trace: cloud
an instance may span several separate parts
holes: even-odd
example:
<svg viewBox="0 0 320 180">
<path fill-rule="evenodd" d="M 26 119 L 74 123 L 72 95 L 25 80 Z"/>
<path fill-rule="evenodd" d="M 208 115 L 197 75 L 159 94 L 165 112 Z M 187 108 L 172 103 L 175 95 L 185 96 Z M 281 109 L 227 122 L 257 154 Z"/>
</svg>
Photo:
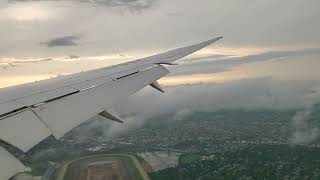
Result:
<svg viewBox="0 0 320 180">
<path fill-rule="evenodd" d="M 42 43 L 43 44 L 47 45 L 47 47 L 51 47 L 68 46 L 76 46 L 78 45 L 76 41 L 80 39 L 82 37 L 78 35 L 72 35 L 70 36 L 65 36 L 52 39 L 51 39 L 46 42 Z"/>
<path fill-rule="evenodd" d="M 169 74 L 169 76 L 174 76 L 183 74 L 184 75 L 188 74 L 201 73 L 213 73 L 222 72 L 232 68 L 240 65 L 258 62 L 271 61 L 277 61 L 286 60 L 293 57 L 302 57 L 305 55 L 320 55 L 320 48 L 315 48 L 307 49 L 303 49 L 283 51 L 269 51 L 257 54 L 238 57 L 222 56 L 214 56 L 189 58 L 185 60 L 181 61 L 181 65 L 172 68 L 172 73 Z M 301 62 L 304 58 L 301 58 Z"/>
<path fill-rule="evenodd" d="M 90 2 L 93 3 L 100 5 L 103 5 L 115 7 L 127 7 L 132 9 L 139 10 L 149 8 L 154 4 L 155 0 L 94 0 Z"/>
<path fill-rule="evenodd" d="M 275 80 L 271 78 L 258 78 L 256 79 L 239 80 L 218 84 L 211 83 L 209 84 L 203 83 L 203 84 L 187 86 L 167 87 L 166 94 L 160 94 L 151 89 L 147 89 L 129 98 L 129 100 L 124 103 L 119 103 L 119 109 L 126 113 L 133 114 L 139 113 L 143 116 L 150 117 L 163 113 L 176 113 L 183 109 L 203 111 L 212 111 L 224 109 L 288 109 L 303 108 L 305 103 L 311 101 L 315 101 L 320 98 L 305 99 L 305 96 L 308 95 L 308 90 L 314 85 L 315 81 L 305 82 L 287 82 Z"/>
<path fill-rule="evenodd" d="M 310 107 L 307 107 L 303 110 L 297 112 L 292 119 L 292 126 L 294 130 L 294 131 L 291 138 L 289 139 L 291 143 L 296 144 L 309 144 L 319 139 L 320 135 L 320 129 L 312 124 L 310 121 L 311 116 L 314 111 L 314 107 L 312 106 L 308 106 Z"/>
<path fill-rule="evenodd" d="M 97 6 L 117 7 L 123 7 L 128 8 L 131 10 L 139 10 L 146 9 L 152 7 L 152 6 L 156 0 L 9 0 L 9 2 L 51 2 L 49 1 L 55 2 L 59 2 L 63 1 L 67 2 L 71 2 L 86 3 L 91 4 Z"/>
<path fill-rule="evenodd" d="M 0 21 L 2 18 L 2 20 L 7 18 L 12 21 L 16 21 L 22 23 L 35 22 L 33 21 L 44 22 L 53 19 L 58 16 L 58 12 L 54 11 L 53 10 L 48 4 L 38 3 L 22 4 L 24 3 L 13 3 L 9 4 L 3 8 L 2 9 L 0 4 L 0 15 L 1 13 Z"/>
<path fill-rule="evenodd" d="M 173 115 L 173 120 L 182 120 L 186 117 L 193 114 L 193 111 L 192 110 L 188 108 L 183 108 L 185 109 L 182 109 L 176 112 L 174 116 Z"/>
<path fill-rule="evenodd" d="M 21 64 L 30 63 L 45 62 L 53 61 L 54 60 L 50 58 L 46 58 L 44 59 L 40 59 L 28 60 L 24 60 L 18 61 L 20 60 L 12 61 L 13 64 Z"/>
<path fill-rule="evenodd" d="M 264 109 L 271 110 L 304 109 L 306 104 L 313 104 L 320 101 L 319 96 L 320 90 L 316 92 L 312 92 L 312 98 L 310 98 L 310 89 L 318 89 L 313 87 L 320 83 L 313 81 L 288 82 L 279 81 L 269 78 L 260 78 L 256 79 L 251 79 L 234 81 L 220 84 L 202 84 L 187 86 L 166 87 L 166 94 L 161 94 L 151 88 L 147 88 L 130 97 L 126 100 L 117 103 L 114 107 L 121 117 L 126 122 L 123 124 L 116 123 L 96 117 L 84 125 L 77 128 L 72 132 L 77 135 L 72 137 L 78 140 L 83 140 L 93 136 L 86 136 L 93 133 L 98 130 L 102 133 L 100 141 L 112 138 L 122 133 L 126 133 L 127 131 L 141 127 L 147 121 L 155 117 L 170 115 L 171 120 L 182 120 L 187 116 L 195 112 L 212 112 L 220 110 L 239 110 L 237 109 L 250 110 Z M 306 142 L 310 142 L 318 136 L 318 130 L 313 128 L 300 131 L 293 135 L 292 142 Z M 301 122 L 297 119 L 297 126 Z M 75 137 L 79 135 L 79 138 Z"/>
<path fill-rule="evenodd" d="M 1 59 L 0 57 L 0 68 L 1 68 L 6 71 L 11 70 L 11 69 L 21 65 L 25 65 L 31 63 L 44 63 L 52 61 L 54 61 L 53 59 L 49 58 L 41 59 L 43 58 L 37 59 L 21 59 L 9 58 L 5 58 Z M 0 79 L 1 81 L 1 77 Z M 0 86 L 1 88 L 1 84 Z"/>
<path fill-rule="evenodd" d="M 112 52 L 130 53 L 139 51 L 146 53 L 188 45 L 220 35 L 226 37 L 215 45 L 230 48 L 275 48 L 296 47 L 303 48 L 320 46 L 318 33 L 320 24 L 316 17 L 319 17 L 319 0 L 311 0 L 307 3 L 297 0 L 285 0 L 281 1 L 271 0 L 264 0 L 252 3 L 252 8 L 248 9 L 245 4 L 237 1 L 226 1 L 222 3 L 218 0 L 202 0 L 195 9 L 193 0 L 184 0 L 182 6 L 180 1 L 164 0 L 61 0 L 39 0 L 32 3 L 22 3 L 23 0 L 15 0 L 16 4 L 32 6 L 26 9 L 33 9 L 38 4 L 45 8 L 42 12 L 52 12 L 54 18 L 46 19 L 42 21 L 27 21 L 16 23 L 11 19 L 4 19 L 1 14 L 1 25 L 0 32 L 4 46 L 0 47 L 0 56 L 9 57 L 48 57 L 63 56 L 70 53 L 67 49 L 61 49 L 52 48 L 44 49 L 35 42 L 41 42 L 45 38 L 68 32 L 81 32 L 89 43 L 76 49 L 72 52 L 81 56 L 94 56 Z M 137 10 L 144 10 L 143 13 L 126 13 L 128 9 Z M 180 16 L 166 16 L 171 12 L 174 12 Z M 289 4 L 293 8 L 284 8 Z M 16 38 L 10 38 L 13 33 Z M 272 15 L 268 10 L 273 9 Z M 297 11 L 302 12 L 297 15 Z M 38 3 L 44 1 L 47 3 Z M 22 44 L 20 40 L 24 40 Z"/>
</svg>

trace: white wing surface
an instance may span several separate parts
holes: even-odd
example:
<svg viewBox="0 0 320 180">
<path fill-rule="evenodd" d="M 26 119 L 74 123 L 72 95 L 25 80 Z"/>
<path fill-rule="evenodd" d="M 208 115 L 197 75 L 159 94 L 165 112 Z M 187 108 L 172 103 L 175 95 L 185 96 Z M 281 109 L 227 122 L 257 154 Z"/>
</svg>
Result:
<svg viewBox="0 0 320 180">
<path fill-rule="evenodd" d="M 121 99 L 126 98 L 130 95 L 149 85 L 159 90 L 163 91 L 156 81 L 157 80 L 169 73 L 169 71 L 161 65 L 168 65 L 177 60 L 203 48 L 220 39 L 222 37 L 218 37 L 201 43 L 141 59 L 134 61 L 113 66 L 70 75 L 7 88 L 0 89 L 0 140 L 4 141 L 26 152 L 45 138 L 52 135 L 57 139 L 59 139 L 72 129 L 91 118 L 103 112 Z"/>
</svg>

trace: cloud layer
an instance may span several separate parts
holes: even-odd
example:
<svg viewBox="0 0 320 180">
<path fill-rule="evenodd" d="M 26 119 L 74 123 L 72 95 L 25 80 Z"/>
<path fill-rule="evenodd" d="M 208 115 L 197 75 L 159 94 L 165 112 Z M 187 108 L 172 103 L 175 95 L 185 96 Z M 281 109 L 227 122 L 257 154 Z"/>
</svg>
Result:
<svg viewBox="0 0 320 180">
<path fill-rule="evenodd" d="M 166 88 L 166 94 L 162 94 L 151 88 L 147 88 L 132 96 L 127 100 L 119 103 L 113 107 L 120 115 L 125 122 L 124 124 L 115 123 L 96 116 L 85 125 L 78 128 L 73 131 L 77 137 L 72 137 L 78 140 L 82 140 L 87 139 L 87 135 L 91 135 L 98 129 L 103 133 L 100 140 L 104 141 L 112 138 L 131 129 L 139 128 L 147 121 L 155 117 L 166 115 L 170 115 L 172 121 L 178 120 L 182 120 L 187 116 L 195 112 L 212 112 L 220 110 L 276 110 L 274 111 L 291 109 L 299 111 L 292 120 L 292 126 L 294 129 L 292 136 L 288 141 L 297 144 L 307 144 L 312 142 L 319 137 L 319 129 L 315 126 L 313 127 L 308 125 L 308 120 L 309 110 L 304 110 L 308 105 L 320 102 L 319 96 L 320 91 L 310 93 L 310 91 L 313 87 L 315 82 L 286 82 L 273 80 L 269 78 L 243 80 L 217 84 L 205 84 L 186 86 L 181 86 Z"/>
<path fill-rule="evenodd" d="M 76 41 L 80 39 L 82 37 L 78 35 L 72 35 L 70 36 L 65 36 L 52 39 L 48 40 L 49 41 L 42 43 L 44 44 L 48 47 L 52 47 L 65 46 L 76 46 L 78 45 Z"/>
<path fill-rule="evenodd" d="M 153 5 L 156 0 L 7 0 L 10 2 L 62 2 L 62 1 L 78 3 L 88 3 L 96 6 L 100 6 L 119 7 L 125 7 L 130 9 L 131 10 L 140 10 L 144 9 L 149 8 Z"/>
<path fill-rule="evenodd" d="M 292 119 L 292 126 L 294 130 L 293 131 L 292 137 L 290 138 L 290 142 L 294 144 L 309 144 L 319 139 L 320 135 L 320 129 L 312 123 L 310 121 L 312 113 L 314 113 L 315 109 L 313 105 L 309 105 L 304 109 L 297 112 Z"/>
<path fill-rule="evenodd" d="M 250 3 L 250 9 L 246 3 L 238 1 L 205 0 L 198 2 L 191 0 L 185 0 L 184 2 L 167 0 L 93 0 L 89 1 L 77 0 L 39 0 L 35 1 L 27 0 L 16 0 L 15 3 L 0 3 L 0 33 L 4 46 L 0 47 L 0 57 L 26 57 L 63 56 L 72 53 L 82 56 L 90 56 L 105 53 L 140 51 L 144 52 L 157 51 L 190 44 L 218 36 L 224 35 L 224 40 L 218 43 L 220 47 L 265 48 L 272 47 L 282 49 L 286 47 L 297 48 L 319 48 L 319 38 L 320 24 L 317 18 L 320 14 L 317 8 L 320 4 L 318 0 L 301 1 L 297 0 L 285 0 L 281 1 L 271 0 L 264 0 Z M 50 37 L 61 36 L 68 36 L 77 33 L 86 37 L 86 42 L 78 46 L 69 46 L 63 49 L 51 48 L 45 49 L 37 44 Z M 14 9 L 15 18 L 10 18 L 7 13 L 7 8 Z M 28 21 L 22 21 L 23 15 L 28 15 Z M 130 9 L 138 10 L 133 13 Z M 33 12 L 34 16 L 30 16 Z"/>
</svg>

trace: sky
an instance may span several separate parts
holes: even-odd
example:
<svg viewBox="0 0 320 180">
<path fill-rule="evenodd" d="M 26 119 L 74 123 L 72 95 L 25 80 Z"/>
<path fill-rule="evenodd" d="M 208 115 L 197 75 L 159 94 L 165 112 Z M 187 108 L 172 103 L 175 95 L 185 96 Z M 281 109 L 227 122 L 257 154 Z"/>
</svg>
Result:
<svg viewBox="0 0 320 180">
<path fill-rule="evenodd" d="M 0 53 L 0 87 L 9 86 L 20 83 L 102 67 L 127 61 L 195 43 L 219 36 L 224 36 L 224 40 L 200 52 L 198 56 L 211 56 L 215 59 L 214 55 L 235 56 L 246 56 L 278 51 L 308 51 L 319 52 L 320 44 L 320 24 L 318 20 L 320 13 L 317 8 L 320 4 L 318 0 L 281 0 L 242 1 L 232 0 L 223 1 L 213 0 L 202 0 L 195 2 L 191 0 L 178 1 L 166 0 L 7 0 L 2 0 L 0 4 L 0 34 L 1 38 Z"/>
<path fill-rule="evenodd" d="M 148 88 L 132 97 L 125 103 L 119 105 L 122 111 L 139 113 L 134 122 L 164 112 L 182 113 L 197 110 L 213 110 L 225 108 L 245 108 L 249 109 L 260 108 L 278 109 L 299 108 L 307 112 L 319 101 L 320 85 L 320 61 L 320 21 L 319 0 L 223 0 L 111 0 L 1 0 L 0 5 L 0 87 L 6 87 L 28 82 L 89 70 L 129 61 L 179 47 L 186 46 L 220 36 L 224 38 L 205 49 L 180 61 L 179 66 L 169 67 L 171 74 L 159 81 L 168 93 L 162 95 Z M 156 104 L 152 105 L 147 99 L 152 99 Z M 140 106 L 130 106 L 139 102 Z M 292 122 L 299 122 L 296 117 Z"/>
</svg>

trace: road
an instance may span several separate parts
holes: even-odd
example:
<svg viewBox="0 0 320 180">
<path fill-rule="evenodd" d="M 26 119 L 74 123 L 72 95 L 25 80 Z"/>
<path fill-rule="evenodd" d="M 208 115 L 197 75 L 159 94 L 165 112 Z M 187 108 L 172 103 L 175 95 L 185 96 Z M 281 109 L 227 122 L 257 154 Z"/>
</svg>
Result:
<svg viewBox="0 0 320 180">
<path fill-rule="evenodd" d="M 42 177 L 42 179 L 40 180 L 50 180 L 54 179 L 52 178 L 54 175 L 55 171 L 60 165 L 61 164 L 57 164 L 53 165 L 46 170 L 46 171 Z"/>
</svg>

